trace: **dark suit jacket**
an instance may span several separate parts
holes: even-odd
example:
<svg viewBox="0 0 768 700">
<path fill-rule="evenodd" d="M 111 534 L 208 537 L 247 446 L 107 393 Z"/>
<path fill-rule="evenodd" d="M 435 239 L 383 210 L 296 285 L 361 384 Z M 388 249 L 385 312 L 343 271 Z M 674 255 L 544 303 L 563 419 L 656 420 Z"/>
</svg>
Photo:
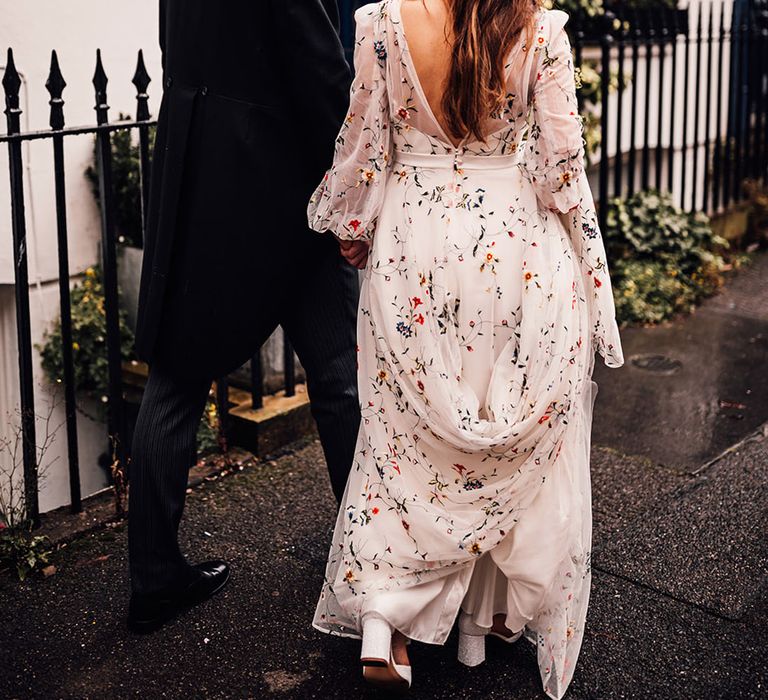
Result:
<svg viewBox="0 0 768 700">
<path fill-rule="evenodd" d="M 138 356 L 151 362 L 159 354 L 214 376 L 238 366 L 255 352 L 267 326 L 274 323 L 282 303 L 301 286 L 302 268 L 333 245 L 332 238 L 308 231 L 306 220 L 306 202 L 332 160 L 334 142 L 347 108 L 350 74 L 337 33 L 338 15 L 335 0 L 160 0 L 161 46 L 163 51 L 164 91 L 158 120 L 141 285 L 137 339 Z"/>
</svg>

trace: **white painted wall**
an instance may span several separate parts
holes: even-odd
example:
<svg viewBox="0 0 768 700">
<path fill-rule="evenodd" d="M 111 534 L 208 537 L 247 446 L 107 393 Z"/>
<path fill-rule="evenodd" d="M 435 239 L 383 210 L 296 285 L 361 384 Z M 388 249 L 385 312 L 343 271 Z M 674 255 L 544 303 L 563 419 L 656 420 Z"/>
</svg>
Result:
<svg viewBox="0 0 768 700">
<path fill-rule="evenodd" d="M 7 47 L 13 47 L 16 66 L 24 78 L 21 97 L 23 130 L 48 129 L 49 97 L 45 87 L 52 49 L 56 49 L 67 86 L 64 92 L 66 125 L 91 125 L 95 122 L 93 79 L 96 49 L 101 47 L 104 66 L 109 78 L 108 99 L 113 120 L 121 112 L 135 115 L 135 89 L 131 82 L 139 48 L 143 49 L 148 72 L 154 78 L 149 88 L 151 112 L 156 113 L 161 92 L 160 54 L 158 44 L 158 0 L 0 0 L 0 73 L 5 65 Z M 58 315 L 56 228 L 51 143 L 42 141 L 25 145 L 25 200 L 28 230 L 33 344 L 42 341 L 44 331 Z M 0 435 L 9 435 L 19 399 L 14 305 L 7 148 L 0 148 Z M 74 278 L 98 259 L 99 212 L 83 173 L 92 161 L 93 139 L 89 136 L 65 138 L 66 176 L 71 271 Z M 107 480 L 95 461 L 106 445 L 105 428 L 80 414 L 78 420 L 83 494 L 92 493 L 105 485 Z M 47 460 L 54 460 L 41 492 L 41 510 L 47 510 L 69 502 L 65 432 L 62 426 Z M 36 366 L 35 385 L 39 413 L 45 413 L 48 401 L 59 401 L 52 423 L 63 423 L 62 398 L 50 387 L 40 368 Z M 1 119 L 0 132 L 5 132 L 5 118 Z"/>
</svg>

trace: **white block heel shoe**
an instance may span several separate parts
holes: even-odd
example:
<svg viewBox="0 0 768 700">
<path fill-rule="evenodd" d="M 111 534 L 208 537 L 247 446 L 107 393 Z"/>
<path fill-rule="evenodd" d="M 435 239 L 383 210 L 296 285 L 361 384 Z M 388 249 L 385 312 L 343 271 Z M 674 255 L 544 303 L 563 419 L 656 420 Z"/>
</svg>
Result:
<svg viewBox="0 0 768 700">
<path fill-rule="evenodd" d="M 363 666 L 387 666 L 390 658 L 391 652 L 392 629 L 388 622 L 382 618 L 372 617 L 364 620 L 363 627 L 361 654 L 361 662 Z"/>
<path fill-rule="evenodd" d="M 361 657 L 364 679 L 371 685 L 390 692 L 404 693 L 410 688 L 412 681 L 412 668 L 408 665 L 401 665 L 394 662 L 392 651 L 392 628 L 386 621 L 380 618 L 369 618 L 364 621 L 363 626 Z"/>
<path fill-rule="evenodd" d="M 458 661 L 464 665 L 470 667 L 478 666 L 485 661 L 485 643 L 486 635 L 490 632 L 490 628 L 481 627 L 473 622 L 470 616 L 462 611 L 459 618 L 459 626 Z"/>
</svg>

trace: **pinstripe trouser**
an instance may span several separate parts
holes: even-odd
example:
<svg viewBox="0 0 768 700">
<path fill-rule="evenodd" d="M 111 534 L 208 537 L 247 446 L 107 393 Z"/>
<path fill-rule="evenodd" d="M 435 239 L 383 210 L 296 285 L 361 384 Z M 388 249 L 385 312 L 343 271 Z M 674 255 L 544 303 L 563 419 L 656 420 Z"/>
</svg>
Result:
<svg viewBox="0 0 768 700">
<path fill-rule="evenodd" d="M 155 592 L 184 579 L 190 572 L 190 567 L 179 547 L 177 534 L 184 507 L 188 471 L 194 460 L 196 434 L 213 378 L 198 376 L 178 376 L 167 360 L 156 360 L 152 365 L 135 428 L 130 469 L 129 555 L 132 591 L 143 594 Z M 342 497 L 353 456 L 360 419 L 356 379 L 356 341 L 355 322 L 358 292 L 357 272 L 343 261 L 336 250 L 316 262 L 309 277 L 302 277 L 301 292 L 290 296 L 267 312 L 270 316 L 263 324 L 262 343 L 280 323 L 290 339 L 306 372 L 309 396 L 326 458 L 333 491 L 338 501 Z"/>
</svg>

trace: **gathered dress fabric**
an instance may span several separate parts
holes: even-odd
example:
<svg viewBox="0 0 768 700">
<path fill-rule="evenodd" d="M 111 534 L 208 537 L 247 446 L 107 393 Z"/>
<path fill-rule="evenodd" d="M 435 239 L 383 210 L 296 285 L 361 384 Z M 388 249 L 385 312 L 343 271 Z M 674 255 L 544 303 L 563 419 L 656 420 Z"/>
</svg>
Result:
<svg viewBox="0 0 768 700">
<path fill-rule="evenodd" d="M 520 37 L 507 59 L 507 96 L 497 114 L 488 115 L 484 141 L 466 140 L 456 147 L 432 114 L 411 60 L 400 14 L 400 0 L 387 0 L 358 9 L 354 80 L 349 111 L 337 140 L 334 163 L 309 203 L 310 227 L 343 238 L 371 241 L 358 314 L 358 381 L 363 419 L 350 475 L 335 529 L 313 626 L 332 634 L 359 637 L 365 615 L 381 616 L 410 639 L 443 645 L 461 608 L 478 624 L 490 627 L 494 613 L 505 613 L 507 626 L 536 644 L 543 689 L 551 698 L 562 698 L 572 677 L 582 640 L 590 590 L 591 506 L 589 459 L 594 384 L 591 377 L 596 352 L 613 368 L 623 363 L 604 248 L 584 167 L 583 141 L 565 12 L 541 10 L 531 33 Z"/>
</svg>

